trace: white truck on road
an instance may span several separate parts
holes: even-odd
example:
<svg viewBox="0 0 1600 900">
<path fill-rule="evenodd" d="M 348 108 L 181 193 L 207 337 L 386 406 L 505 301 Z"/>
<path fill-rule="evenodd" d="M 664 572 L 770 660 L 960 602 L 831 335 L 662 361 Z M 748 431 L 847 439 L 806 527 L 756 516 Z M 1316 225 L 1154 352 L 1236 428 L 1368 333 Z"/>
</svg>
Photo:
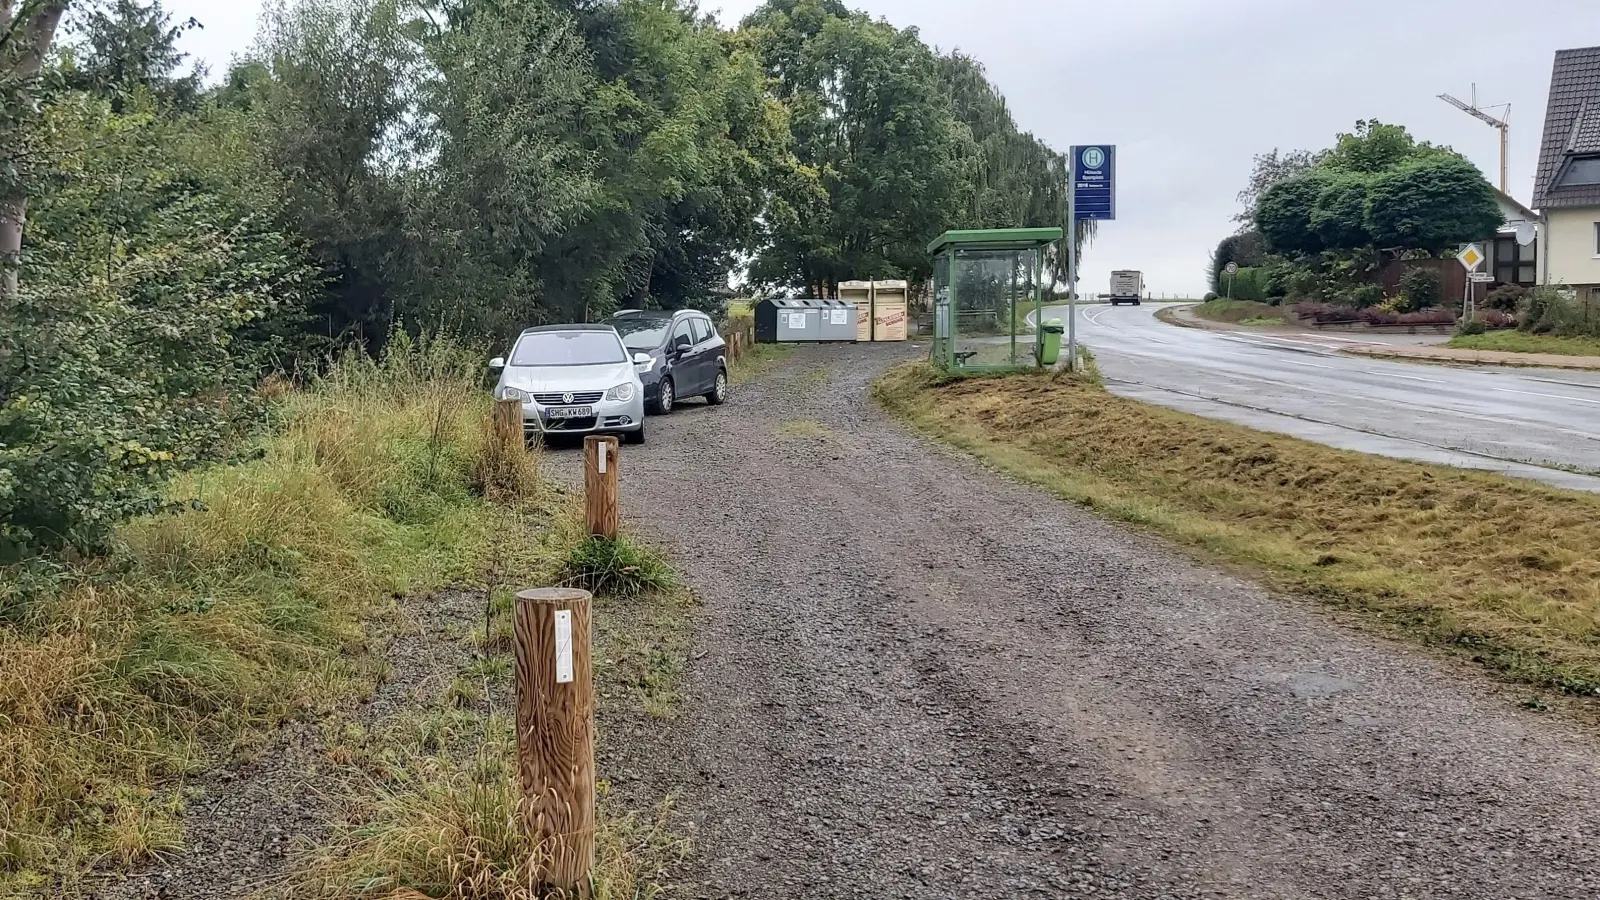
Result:
<svg viewBox="0 0 1600 900">
<path fill-rule="evenodd" d="M 1122 270 L 1112 272 L 1111 277 L 1110 303 L 1114 306 L 1127 302 L 1137 306 L 1141 304 L 1144 291 L 1144 286 L 1141 272 L 1137 271 Z"/>
</svg>

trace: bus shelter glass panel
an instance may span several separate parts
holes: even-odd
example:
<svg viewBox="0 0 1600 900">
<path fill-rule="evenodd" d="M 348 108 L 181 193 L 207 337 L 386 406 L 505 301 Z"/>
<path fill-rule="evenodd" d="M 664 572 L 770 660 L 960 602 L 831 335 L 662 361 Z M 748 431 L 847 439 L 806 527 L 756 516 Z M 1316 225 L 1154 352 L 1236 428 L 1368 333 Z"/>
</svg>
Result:
<svg viewBox="0 0 1600 900">
<path fill-rule="evenodd" d="M 947 277 L 952 283 L 953 363 L 960 368 L 982 369 L 1031 367 L 1038 364 L 1037 329 L 1039 272 L 1042 253 L 1038 248 L 1019 249 L 955 249 Z"/>
<path fill-rule="evenodd" d="M 950 288 L 951 256 L 950 252 L 941 252 L 935 257 L 933 273 L 933 286 L 934 338 L 931 357 L 941 365 L 948 365 L 953 349 L 953 314 Z"/>
</svg>

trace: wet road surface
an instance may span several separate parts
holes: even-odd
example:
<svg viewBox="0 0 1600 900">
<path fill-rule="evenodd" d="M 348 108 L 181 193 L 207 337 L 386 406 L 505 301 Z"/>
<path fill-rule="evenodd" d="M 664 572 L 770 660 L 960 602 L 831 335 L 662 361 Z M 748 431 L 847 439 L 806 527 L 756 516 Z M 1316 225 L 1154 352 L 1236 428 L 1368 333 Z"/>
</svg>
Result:
<svg viewBox="0 0 1600 900">
<path fill-rule="evenodd" d="M 1427 365 L 1344 355 L 1337 350 L 1342 342 L 1357 343 L 1356 335 L 1293 335 L 1217 332 L 1169 325 L 1154 318 L 1161 306 L 1119 307 L 1092 305 L 1079 310 L 1078 339 L 1091 349 L 1111 391 L 1131 398 L 1362 452 L 1499 472 L 1575 489 L 1600 490 L 1600 373 Z M 1045 317 L 1065 317 L 1065 307 L 1047 308 Z"/>
</svg>

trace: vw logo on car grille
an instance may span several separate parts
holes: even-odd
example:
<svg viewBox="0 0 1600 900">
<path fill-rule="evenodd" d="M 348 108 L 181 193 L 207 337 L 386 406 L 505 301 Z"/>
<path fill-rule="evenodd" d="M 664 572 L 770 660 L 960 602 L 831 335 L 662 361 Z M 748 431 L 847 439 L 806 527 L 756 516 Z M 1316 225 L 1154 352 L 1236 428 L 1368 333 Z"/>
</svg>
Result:
<svg viewBox="0 0 1600 900">
<path fill-rule="evenodd" d="M 563 403 L 570 404 L 574 402 L 574 396 L 571 392 L 567 392 L 562 395 Z"/>
</svg>

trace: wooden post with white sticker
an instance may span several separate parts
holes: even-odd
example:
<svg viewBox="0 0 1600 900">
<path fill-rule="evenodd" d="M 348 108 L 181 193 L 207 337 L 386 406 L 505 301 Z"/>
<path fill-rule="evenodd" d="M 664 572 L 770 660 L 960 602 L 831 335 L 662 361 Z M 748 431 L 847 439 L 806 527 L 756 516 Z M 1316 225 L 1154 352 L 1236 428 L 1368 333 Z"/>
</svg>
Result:
<svg viewBox="0 0 1600 900">
<path fill-rule="evenodd" d="M 591 536 L 614 540 L 619 535 L 620 519 L 618 504 L 618 481 L 619 443 L 616 437 L 589 436 L 585 439 L 584 458 L 585 484 L 585 509 L 588 532 Z"/>
<path fill-rule="evenodd" d="M 517 595 L 515 610 L 516 713 L 517 764 L 522 792 L 521 819 L 535 849 L 532 868 L 539 885 L 558 889 L 569 897 L 588 897 L 590 872 L 594 864 L 596 834 L 595 699 L 590 646 L 591 593 L 570 587 L 524 590 Z"/>
</svg>

